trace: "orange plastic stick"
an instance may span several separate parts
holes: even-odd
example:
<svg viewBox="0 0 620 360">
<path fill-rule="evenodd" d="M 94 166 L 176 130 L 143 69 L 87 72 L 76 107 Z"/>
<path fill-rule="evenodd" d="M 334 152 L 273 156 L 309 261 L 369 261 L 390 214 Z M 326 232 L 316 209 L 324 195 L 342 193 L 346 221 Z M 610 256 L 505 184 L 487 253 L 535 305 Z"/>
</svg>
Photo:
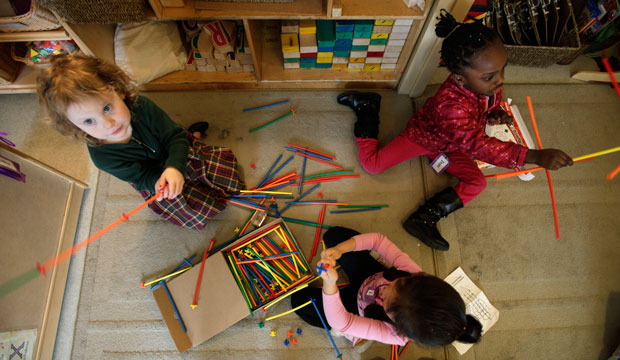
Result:
<svg viewBox="0 0 620 360">
<path fill-rule="evenodd" d="M 198 306 L 197 305 L 197 298 L 200 286 L 202 274 L 204 269 L 205 261 L 208 257 L 211 250 L 214 244 L 215 240 L 216 239 L 212 238 L 209 246 L 208 249 L 205 249 L 198 278 L 194 295 L 193 302 L 190 307 L 193 309 Z"/>
<path fill-rule="evenodd" d="M 555 195 L 554 192 L 552 182 L 549 171 L 546 168 L 545 171 L 549 186 L 552 204 L 554 220 L 555 227 L 556 239 L 560 239 L 559 225 Z M 536 137 L 538 143 L 539 149 L 543 149 L 538 130 L 537 125 L 535 118 L 532 104 L 530 96 L 526 97 L 531 118 Z"/>
<path fill-rule="evenodd" d="M 535 171 L 545 169 L 541 167 L 536 167 L 534 168 L 516 171 L 502 173 L 487 175 L 484 176 L 487 178 L 493 177 L 499 180 L 516 176 L 522 174 L 529 173 Z M 589 161 L 594 160 L 594 156 L 589 158 L 584 158 L 576 160 L 574 160 L 575 163 L 585 161 Z"/>
<path fill-rule="evenodd" d="M 325 164 L 336 168 L 340 170 L 343 170 L 343 168 L 339 166 L 326 161 L 313 156 L 302 153 L 298 151 L 296 151 L 297 154 L 308 158 Z"/>
<path fill-rule="evenodd" d="M 607 175 L 607 179 L 610 180 L 612 180 L 620 171 L 620 164 L 617 168 Z"/>
<path fill-rule="evenodd" d="M 131 216 L 158 198 L 162 192 L 160 192 L 137 207 L 132 210 L 127 214 L 123 213 L 121 217 L 96 233 L 92 235 L 85 240 L 77 244 L 42 263 L 37 262 L 36 265 L 39 272 L 40 272 L 44 277 L 47 271 L 55 267 L 56 265 L 70 257 L 83 248 L 87 246 L 122 222 L 125 221 L 129 221 L 129 217 Z"/>
</svg>

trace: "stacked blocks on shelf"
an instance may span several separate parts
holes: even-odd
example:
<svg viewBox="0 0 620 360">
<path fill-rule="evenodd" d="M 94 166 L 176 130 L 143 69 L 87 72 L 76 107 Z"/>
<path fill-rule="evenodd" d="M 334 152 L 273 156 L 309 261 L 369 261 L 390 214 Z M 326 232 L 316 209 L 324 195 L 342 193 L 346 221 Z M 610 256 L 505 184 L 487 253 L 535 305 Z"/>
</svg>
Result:
<svg viewBox="0 0 620 360">
<path fill-rule="evenodd" d="M 394 71 L 410 30 L 413 23 L 413 19 L 379 19 L 375 20 L 312 20 L 292 20 L 282 21 L 282 47 L 284 62 L 284 68 L 322 68 L 345 69 L 349 71 Z M 299 43 L 295 49 L 295 41 Z"/>
</svg>

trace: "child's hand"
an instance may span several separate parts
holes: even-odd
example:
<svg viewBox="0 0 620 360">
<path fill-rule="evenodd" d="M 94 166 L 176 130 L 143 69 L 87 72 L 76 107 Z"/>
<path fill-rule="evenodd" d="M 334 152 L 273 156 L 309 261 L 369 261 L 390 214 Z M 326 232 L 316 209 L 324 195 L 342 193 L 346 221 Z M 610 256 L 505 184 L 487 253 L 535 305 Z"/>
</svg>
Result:
<svg viewBox="0 0 620 360">
<path fill-rule="evenodd" d="M 336 247 L 331 247 L 321 252 L 321 259 L 325 260 L 329 260 L 334 262 L 339 259 L 342 255 L 342 251 Z"/>
<path fill-rule="evenodd" d="M 513 117 L 511 116 L 502 109 L 497 109 L 488 115 L 487 120 L 487 124 L 490 125 L 508 124 L 512 124 L 513 121 Z"/>
<path fill-rule="evenodd" d="M 338 279 L 338 274 L 336 269 L 335 271 L 336 262 L 331 260 L 322 260 L 317 261 L 317 266 L 322 266 L 327 269 L 323 272 L 322 270 L 320 275 L 324 282 L 324 284 L 335 284 Z"/>
<path fill-rule="evenodd" d="M 163 193 L 157 198 L 158 202 L 164 198 L 171 200 L 177 197 L 181 192 L 183 188 L 184 182 L 183 176 L 180 171 L 173 167 L 169 167 L 164 170 L 161 176 L 158 180 L 155 185 L 155 189 L 158 191 L 163 190 Z"/>
<path fill-rule="evenodd" d="M 573 161 L 571 157 L 567 154 L 561 150 L 555 149 L 549 149 L 537 150 L 531 149 L 526 153 L 525 162 L 530 163 L 536 164 L 546 169 L 551 170 L 556 170 L 562 167 L 569 166 L 573 166 Z"/>
</svg>

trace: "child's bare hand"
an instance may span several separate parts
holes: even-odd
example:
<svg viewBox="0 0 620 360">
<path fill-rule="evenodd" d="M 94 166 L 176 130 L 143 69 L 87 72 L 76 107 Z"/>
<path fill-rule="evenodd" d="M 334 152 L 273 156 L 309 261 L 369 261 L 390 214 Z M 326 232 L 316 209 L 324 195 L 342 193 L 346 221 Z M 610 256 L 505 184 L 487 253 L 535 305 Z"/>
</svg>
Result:
<svg viewBox="0 0 620 360">
<path fill-rule="evenodd" d="M 321 252 L 321 259 L 326 260 L 334 261 L 334 262 L 339 259 L 342 255 L 342 253 L 337 247 L 333 247 L 325 250 Z"/>
<path fill-rule="evenodd" d="M 546 169 L 551 170 L 556 170 L 562 167 L 569 166 L 573 166 L 573 161 L 571 157 L 567 154 L 561 150 L 555 149 L 549 149 L 537 150 L 529 149 L 526 155 L 525 162 L 528 163 L 533 163 L 538 165 Z"/>
<path fill-rule="evenodd" d="M 335 284 L 338 279 L 338 274 L 336 269 L 335 271 L 336 262 L 331 260 L 322 260 L 317 261 L 317 266 L 322 266 L 327 270 L 323 271 L 322 270 L 320 275 L 324 282 L 324 283 Z"/>
<path fill-rule="evenodd" d="M 180 171 L 173 167 L 169 167 L 164 170 L 161 176 L 158 180 L 155 185 L 156 191 L 160 191 L 163 190 L 163 193 L 157 198 L 158 202 L 164 198 L 171 200 L 177 197 L 181 192 L 183 188 L 184 182 L 183 176 Z"/>
<path fill-rule="evenodd" d="M 510 124 L 513 122 L 513 117 L 511 116 L 502 109 L 498 109 L 489 114 L 487 118 L 487 124 L 489 125 Z"/>
</svg>

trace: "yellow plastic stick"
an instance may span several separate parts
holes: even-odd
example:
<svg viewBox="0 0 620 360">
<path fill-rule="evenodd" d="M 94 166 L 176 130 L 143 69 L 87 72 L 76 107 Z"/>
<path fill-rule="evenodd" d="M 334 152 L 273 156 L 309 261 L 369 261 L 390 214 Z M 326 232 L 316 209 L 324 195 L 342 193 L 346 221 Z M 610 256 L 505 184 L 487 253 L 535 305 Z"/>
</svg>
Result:
<svg viewBox="0 0 620 360">
<path fill-rule="evenodd" d="M 614 152 L 620 151 L 620 146 L 617 147 L 597 152 L 591 154 L 573 158 L 573 161 L 578 161 L 583 159 L 596 157 L 602 155 L 608 154 Z"/>
<path fill-rule="evenodd" d="M 274 319 L 288 314 L 306 306 L 312 303 L 312 300 L 309 301 L 297 307 L 284 312 L 277 315 L 272 316 L 265 319 L 264 321 L 268 321 Z"/>
<path fill-rule="evenodd" d="M 187 267 L 180 270 L 170 274 L 164 276 L 146 283 L 141 284 L 141 287 L 144 287 L 167 278 L 177 275 L 186 271 L 192 268 L 193 267 Z"/>
<path fill-rule="evenodd" d="M 252 190 L 240 190 L 241 193 L 256 193 L 275 194 L 279 194 L 288 195 L 292 195 L 292 192 L 286 192 L 270 191 Z"/>
<path fill-rule="evenodd" d="M 308 283 L 306 283 L 304 284 L 299 286 L 293 290 L 288 292 L 286 292 L 275 300 L 263 308 L 265 309 L 265 310 L 277 303 L 288 296 L 298 291 L 307 287 L 308 287 Z"/>
<path fill-rule="evenodd" d="M 231 250 L 234 251 L 235 251 L 245 246 L 249 245 L 255 241 L 271 233 L 272 232 L 276 231 L 277 227 L 277 226 L 267 232 L 259 235 L 260 236 L 257 236 L 250 241 L 242 244 Z"/>
</svg>

